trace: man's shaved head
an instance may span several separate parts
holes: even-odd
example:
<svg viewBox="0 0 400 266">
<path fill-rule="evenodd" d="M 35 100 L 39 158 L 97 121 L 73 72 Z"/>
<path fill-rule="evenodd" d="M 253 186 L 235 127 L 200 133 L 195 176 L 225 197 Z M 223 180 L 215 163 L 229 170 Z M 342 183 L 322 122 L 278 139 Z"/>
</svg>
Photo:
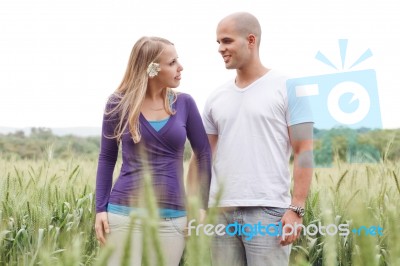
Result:
<svg viewBox="0 0 400 266">
<path fill-rule="evenodd" d="M 257 18 L 253 15 L 249 13 L 245 12 L 238 12 L 229 15 L 222 19 L 219 24 L 220 25 L 227 23 L 232 23 L 234 26 L 236 32 L 240 35 L 247 38 L 248 34 L 253 34 L 256 38 L 258 47 L 260 45 L 261 37 L 261 27 L 259 22 Z"/>
</svg>

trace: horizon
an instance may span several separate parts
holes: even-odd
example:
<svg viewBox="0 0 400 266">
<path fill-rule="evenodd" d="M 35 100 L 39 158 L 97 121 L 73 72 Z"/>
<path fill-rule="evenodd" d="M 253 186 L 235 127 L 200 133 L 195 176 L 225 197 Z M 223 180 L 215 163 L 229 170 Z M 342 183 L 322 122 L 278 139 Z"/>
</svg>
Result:
<svg viewBox="0 0 400 266">
<path fill-rule="evenodd" d="M 0 135 L 13 134 L 19 131 L 23 131 L 25 135 L 30 135 L 33 128 L 39 129 L 40 128 L 50 130 L 53 135 L 60 136 L 72 135 L 82 137 L 97 137 L 101 136 L 101 127 L 52 127 L 54 128 L 48 127 L 6 127 L 0 126 Z M 400 128 L 362 128 L 355 129 L 349 128 L 349 129 L 357 131 L 357 130 L 366 131 L 366 132 L 370 131 L 379 130 L 377 131 L 384 130 L 400 130 Z M 315 128 L 314 126 L 314 130 L 323 131 L 327 131 L 336 129 L 338 128 L 325 129 Z"/>
</svg>

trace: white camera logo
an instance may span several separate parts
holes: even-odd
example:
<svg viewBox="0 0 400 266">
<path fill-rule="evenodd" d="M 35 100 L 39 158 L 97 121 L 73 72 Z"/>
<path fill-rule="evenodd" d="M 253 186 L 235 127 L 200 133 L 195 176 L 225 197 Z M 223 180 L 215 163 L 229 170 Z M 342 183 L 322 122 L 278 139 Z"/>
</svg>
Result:
<svg viewBox="0 0 400 266">
<path fill-rule="evenodd" d="M 361 121 L 365 118 L 368 113 L 370 109 L 370 100 L 368 92 L 362 86 L 357 83 L 353 82 L 343 82 L 340 83 L 332 89 L 328 97 L 328 109 L 332 117 L 341 123 L 346 124 L 355 124 Z M 343 112 L 339 106 L 339 101 L 341 96 L 346 93 L 350 93 L 353 94 L 353 98 L 352 98 L 350 103 L 354 101 L 359 100 L 360 104 L 357 110 L 351 113 Z"/>
<path fill-rule="evenodd" d="M 338 84 L 333 87 L 328 95 L 327 102 L 327 107 L 330 114 L 336 121 L 342 124 L 349 125 L 358 123 L 364 119 L 367 115 L 371 107 L 371 103 L 369 95 L 366 89 L 358 83 L 350 81 L 346 81 Z M 296 86 L 296 97 L 314 96 L 319 94 L 319 89 L 318 84 L 310 84 L 306 85 Z M 355 111 L 351 112 L 347 112 L 343 110 L 340 106 L 340 101 L 341 97 L 346 94 L 351 94 L 352 98 L 348 104 L 351 104 L 357 101 L 359 102 L 358 107 Z"/>
<path fill-rule="evenodd" d="M 321 129 L 328 129 L 339 126 L 344 126 L 352 128 L 359 128 L 364 127 L 371 128 L 381 128 L 382 126 L 377 84 L 375 71 L 371 69 L 365 70 L 342 72 L 317 76 L 313 76 L 291 79 L 287 81 L 287 85 L 289 100 L 289 106 L 290 116 L 296 118 L 302 116 L 302 111 L 296 108 L 290 109 L 290 105 L 295 106 L 300 102 L 306 100 L 311 108 L 315 121 L 315 127 Z M 342 58 L 342 67 L 344 64 L 347 44 L 347 40 L 339 40 L 339 44 Z M 350 68 L 362 62 L 373 55 L 369 49 L 360 56 L 360 57 Z M 318 52 L 316 58 L 324 63 L 337 69 L 322 53 Z"/>
</svg>

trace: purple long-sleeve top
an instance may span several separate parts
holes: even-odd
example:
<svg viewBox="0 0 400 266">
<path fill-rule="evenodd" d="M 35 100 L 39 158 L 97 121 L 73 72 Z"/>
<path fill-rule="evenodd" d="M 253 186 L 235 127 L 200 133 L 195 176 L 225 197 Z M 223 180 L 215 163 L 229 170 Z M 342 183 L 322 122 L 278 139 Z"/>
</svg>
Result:
<svg viewBox="0 0 400 266">
<path fill-rule="evenodd" d="M 135 145 L 128 130 L 121 138 L 122 164 L 118 178 L 113 186 L 113 174 L 118 156 L 119 144 L 115 138 L 110 138 L 113 134 L 119 118 L 115 115 L 104 115 L 102 129 L 101 146 L 98 164 L 96 184 L 96 213 L 106 211 L 108 203 L 127 206 L 138 206 L 143 192 L 143 175 L 146 171 L 150 171 L 156 199 L 159 207 L 180 210 L 185 210 L 185 192 L 183 178 L 183 156 L 186 139 L 188 139 L 196 156 L 198 173 L 201 178 L 200 186 L 203 208 L 207 207 L 211 175 L 211 150 L 201 117 L 194 101 L 190 95 L 183 93 L 179 93 L 176 101 L 173 106 L 176 112 L 161 129 L 157 132 L 141 113 L 139 118 L 141 137 L 141 141 Z M 114 107 L 116 103 L 109 100 L 106 106 L 106 111 Z"/>
</svg>

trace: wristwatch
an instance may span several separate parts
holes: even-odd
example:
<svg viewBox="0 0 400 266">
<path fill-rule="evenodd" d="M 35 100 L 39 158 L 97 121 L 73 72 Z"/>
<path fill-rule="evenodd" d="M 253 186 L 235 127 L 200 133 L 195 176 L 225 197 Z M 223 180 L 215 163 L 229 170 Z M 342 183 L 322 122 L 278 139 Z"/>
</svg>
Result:
<svg viewBox="0 0 400 266">
<path fill-rule="evenodd" d="M 299 217 L 303 217 L 305 213 L 305 209 L 302 207 L 293 205 L 289 205 L 289 209 L 293 211 L 298 214 Z"/>
</svg>

